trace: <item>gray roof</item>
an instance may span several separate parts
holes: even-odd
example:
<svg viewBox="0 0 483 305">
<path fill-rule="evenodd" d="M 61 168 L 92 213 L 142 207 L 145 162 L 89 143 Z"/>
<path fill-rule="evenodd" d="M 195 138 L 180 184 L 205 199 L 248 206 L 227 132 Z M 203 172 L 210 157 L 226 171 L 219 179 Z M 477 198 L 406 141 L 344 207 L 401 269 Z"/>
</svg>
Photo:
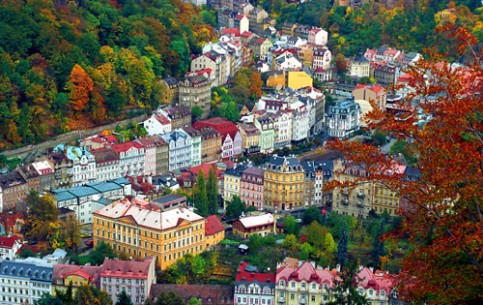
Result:
<svg viewBox="0 0 483 305">
<path fill-rule="evenodd" d="M 181 195 L 173 194 L 168 194 L 170 195 L 163 196 L 159 198 L 152 200 L 152 201 L 160 204 L 164 204 L 168 203 L 182 199 L 185 199 L 186 201 L 186 197 Z"/>
<path fill-rule="evenodd" d="M 111 182 L 121 185 L 121 186 L 130 185 L 131 183 L 127 178 L 123 177 L 115 179 L 111 180 L 108 180 Z"/>
<path fill-rule="evenodd" d="M 247 169 L 248 165 L 243 163 L 239 163 L 232 168 L 225 171 L 225 175 L 229 175 L 239 177 L 241 177 L 243 172 Z"/>
<path fill-rule="evenodd" d="M 21 260 L 20 259 L 11 261 L 5 260 L 0 263 L 0 274 L 4 277 L 27 279 L 34 281 L 44 282 L 51 283 L 52 281 L 53 269 L 53 265 L 48 263 L 44 260 L 32 258 Z"/>
</svg>

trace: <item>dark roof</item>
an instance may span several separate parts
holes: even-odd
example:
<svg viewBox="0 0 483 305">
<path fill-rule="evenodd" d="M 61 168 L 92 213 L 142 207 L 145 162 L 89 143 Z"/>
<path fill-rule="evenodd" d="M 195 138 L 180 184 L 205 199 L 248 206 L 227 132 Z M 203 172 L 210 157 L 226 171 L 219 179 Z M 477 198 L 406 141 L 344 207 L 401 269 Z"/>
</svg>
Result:
<svg viewBox="0 0 483 305">
<path fill-rule="evenodd" d="M 299 160 L 295 157 L 285 157 L 275 156 L 271 156 L 271 157 L 268 163 L 274 165 L 282 165 L 285 163 L 290 166 L 300 165 L 300 164 Z"/>
<path fill-rule="evenodd" d="M 178 295 L 186 302 L 193 297 L 201 300 L 202 304 L 219 305 L 233 305 L 233 285 L 198 285 L 176 284 L 156 284 L 152 286 L 150 297 L 152 298 L 157 297 L 159 294 L 164 293 L 172 292 Z"/>
<path fill-rule="evenodd" d="M 22 260 L 15 260 L 13 261 L 5 260 L 0 263 L 0 274 L 4 276 L 14 276 L 18 278 L 23 278 L 41 282 L 52 283 L 53 266 L 40 259 L 29 258 Z"/>
<path fill-rule="evenodd" d="M 165 205 L 163 204 L 171 203 L 175 201 L 179 201 L 182 200 L 186 201 L 186 197 L 181 195 L 173 194 L 169 194 L 153 200 L 151 201 L 161 204 Z"/>
<path fill-rule="evenodd" d="M 3 189 L 13 187 L 20 184 L 25 184 L 26 182 L 24 178 L 17 172 L 16 171 L 12 171 L 5 174 L 0 175 L 0 187 Z"/>
<path fill-rule="evenodd" d="M 232 168 L 225 171 L 225 175 L 229 175 L 234 176 L 241 177 L 242 173 L 246 170 L 248 166 L 247 164 L 239 163 Z"/>
</svg>

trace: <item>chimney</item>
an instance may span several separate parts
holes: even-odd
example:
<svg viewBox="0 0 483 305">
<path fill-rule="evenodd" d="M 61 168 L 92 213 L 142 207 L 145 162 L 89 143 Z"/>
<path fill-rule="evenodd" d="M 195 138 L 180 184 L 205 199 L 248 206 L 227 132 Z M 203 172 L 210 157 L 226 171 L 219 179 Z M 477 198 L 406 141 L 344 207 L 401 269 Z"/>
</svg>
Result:
<svg viewBox="0 0 483 305">
<path fill-rule="evenodd" d="M 373 267 L 369 267 L 369 269 L 371 272 L 372 274 L 374 271 Z"/>
<path fill-rule="evenodd" d="M 337 264 L 336 267 L 337 272 L 340 272 L 341 270 L 341 265 L 339 264 Z"/>
</svg>

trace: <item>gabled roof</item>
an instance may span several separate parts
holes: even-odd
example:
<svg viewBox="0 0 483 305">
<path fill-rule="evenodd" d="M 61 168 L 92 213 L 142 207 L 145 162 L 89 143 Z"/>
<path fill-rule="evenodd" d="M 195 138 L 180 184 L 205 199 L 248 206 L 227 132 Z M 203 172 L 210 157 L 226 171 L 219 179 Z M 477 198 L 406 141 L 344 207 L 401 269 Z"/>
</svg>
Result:
<svg viewBox="0 0 483 305">
<path fill-rule="evenodd" d="M 278 268 L 276 276 L 276 280 L 277 282 L 281 280 L 287 281 L 294 280 L 298 282 L 304 281 L 307 282 L 315 282 L 321 284 L 323 283 L 328 285 L 330 287 L 334 287 L 334 279 L 336 278 L 336 274 L 334 270 L 323 269 L 321 268 L 316 268 L 309 262 L 305 261 L 300 264 L 296 267 L 285 266 Z"/>
<path fill-rule="evenodd" d="M 125 152 L 132 148 L 140 149 L 144 148 L 141 144 L 134 141 L 130 141 L 130 142 L 115 144 L 111 146 L 114 151 L 118 153 L 123 152 Z"/>
<path fill-rule="evenodd" d="M 53 273 L 52 282 L 57 285 L 57 279 L 62 279 L 70 275 L 78 275 L 88 280 L 92 283 L 97 282 L 99 278 L 99 274 L 101 270 L 101 266 L 86 266 L 88 265 L 83 266 L 75 265 L 59 264 L 55 264 L 53 269 Z"/>
<path fill-rule="evenodd" d="M 107 162 L 119 161 L 119 155 L 112 149 L 107 147 L 105 148 L 92 149 L 91 152 L 94 156 L 97 164 L 99 164 Z"/>
<path fill-rule="evenodd" d="M 268 283 L 274 286 L 276 277 L 275 273 L 264 273 L 251 271 L 254 266 L 250 266 L 246 261 L 241 261 L 239 265 L 236 276 L 235 281 L 241 283 L 239 284 L 246 283 L 254 282 L 263 283 Z"/>
<path fill-rule="evenodd" d="M 377 291 L 384 290 L 388 296 L 395 284 L 395 279 L 386 271 L 377 270 L 373 273 L 368 267 L 364 267 L 357 273 L 358 281 L 358 286 L 367 289 L 372 288 Z"/>
<path fill-rule="evenodd" d="M 16 241 L 20 241 L 20 237 L 16 236 L 12 236 L 10 237 L 0 237 L 0 248 L 12 248 L 14 245 Z"/>
<path fill-rule="evenodd" d="M 223 225 L 216 215 L 212 215 L 206 218 L 205 231 L 205 235 L 213 235 L 220 232 L 225 230 L 224 226 Z"/>
<path fill-rule="evenodd" d="M 114 260 L 106 258 L 101 266 L 101 271 L 100 276 L 103 277 L 130 278 L 133 279 L 147 279 L 150 271 L 151 264 L 153 260 L 153 257 L 148 257 L 141 261 Z"/>
<path fill-rule="evenodd" d="M 237 126 L 232 122 L 226 119 L 218 117 L 217 117 L 205 120 L 196 122 L 193 126 L 193 128 L 200 130 L 200 129 L 205 127 L 210 126 L 216 130 L 216 131 L 222 135 L 224 141 L 227 135 L 229 134 L 232 139 L 234 139 L 238 130 Z"/>
<path fill-rule="evenodd" d="M 243 226 L 243 227 L 247 229 L 261 226 L 272 225 L 274 224 L 274 219 L 272 214 L 268 213 L 264 214 L 263 214 L 255 216 L 251 216 L 240 218 L 236 221 L 239 221 Z"/>
</svg>

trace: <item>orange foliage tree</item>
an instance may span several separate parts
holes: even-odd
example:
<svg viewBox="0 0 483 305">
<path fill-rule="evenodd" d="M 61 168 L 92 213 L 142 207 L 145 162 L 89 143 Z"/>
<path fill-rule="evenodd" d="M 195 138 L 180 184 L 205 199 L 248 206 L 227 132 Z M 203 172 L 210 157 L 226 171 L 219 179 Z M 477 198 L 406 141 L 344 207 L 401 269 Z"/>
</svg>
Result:
<svg viewBox="0 0 483 305">
<path fill-rule="evenodd" d="M 70 92 L 70 97 L 71 106 L 74 111 L 83 111 L 90 98 L 90 94 L 94 88 L 94 84 L 92 80 L 85 70 L 80 66 L 77 63 L 73 68 L 70 74 L 68 83 L 67 88 Z"/>
<path fill-rule="evenodd" d="M 410 248 L 403 259 L 399 282 L 401 293 L 410 299 L 429 304 L 460 304 L 477 303 L 483 299 L 483 219 L 481 206 L 483 195 L 483 105 L 482 101 L 483 77 L 481 66 L 482 53 L 477 53 L 472 46 L 477 44 L 476 39 L 460 28 L 447 27 L 451 34 L 461 44 L 456 46 L 459 52 L 467 52 L 469 46 L 474 59 L 461 67 L 452 67 L 432 53 L 433 60 L 421 60 L 407 72 L 413 77 L 410 85 L 415 91 L 402 103 L 403 115 L 376 109 L 367 115 L 370 120 L 369 129 L 382 131 L 398 139 L 407 141 L 409 150 L 415 155 L 420 173 L 420 179 L 408 179 L 397 173 L 398 160 L 382 153 L 379 148 L 363 143 L 336 140 L 328 145 L 332 148 L 342 151 L 350 161 L 366 164 L 369 175 L 358 180 L 381 181 L 400 194 L 402 225 L 386 238 L 396 241 L 402 237 L 410 242 Z M 343 186 L 342 182 L 334 182 L 333 186 Z"/>
</svg>

